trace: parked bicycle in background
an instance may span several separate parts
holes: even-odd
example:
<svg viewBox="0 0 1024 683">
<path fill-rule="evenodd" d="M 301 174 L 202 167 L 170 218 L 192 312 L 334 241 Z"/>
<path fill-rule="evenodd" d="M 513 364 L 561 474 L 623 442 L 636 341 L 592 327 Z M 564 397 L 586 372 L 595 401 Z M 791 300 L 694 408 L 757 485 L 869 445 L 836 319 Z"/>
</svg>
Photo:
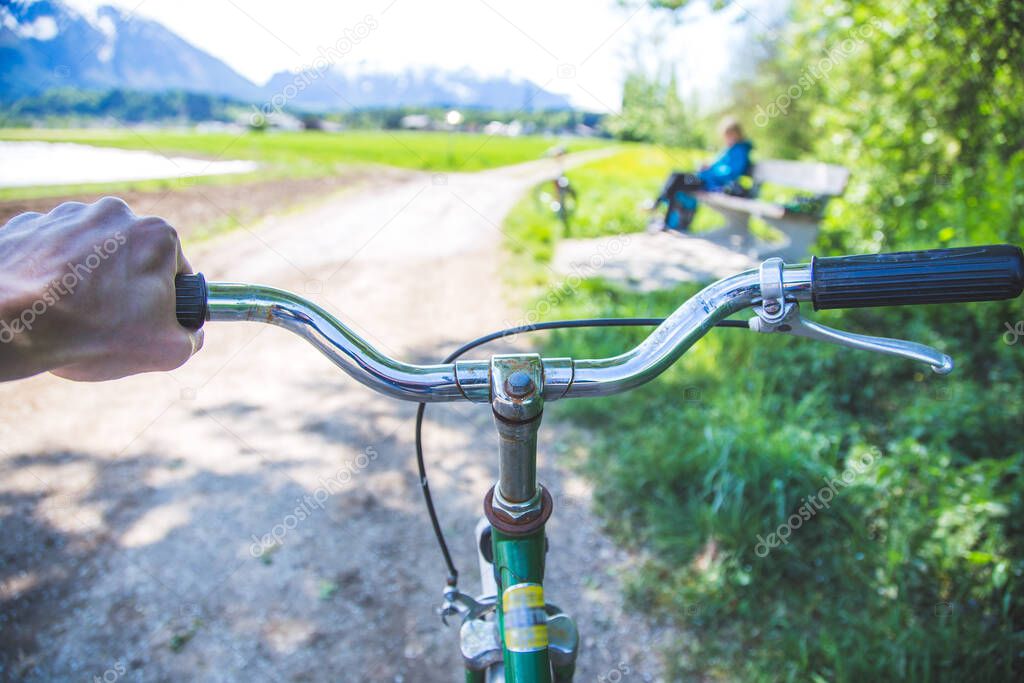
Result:
<svg viewBox="0 0 1024 683">
<path fill-rule="evenodd" d="M 559 145 L 546 152 L 546 156 L 556 159 L 558 166 L 558 174 L 553 178 L 543 183 L 537 188 L 536 195 L 537 199 L 545 209 L 553 213 L 563 225 L 563 237 L 571 236 L 570 222 L 577 208 L 577 194 L 565 172 L 564 161 L 567 151 L 564 146 Z"/>
</svg>

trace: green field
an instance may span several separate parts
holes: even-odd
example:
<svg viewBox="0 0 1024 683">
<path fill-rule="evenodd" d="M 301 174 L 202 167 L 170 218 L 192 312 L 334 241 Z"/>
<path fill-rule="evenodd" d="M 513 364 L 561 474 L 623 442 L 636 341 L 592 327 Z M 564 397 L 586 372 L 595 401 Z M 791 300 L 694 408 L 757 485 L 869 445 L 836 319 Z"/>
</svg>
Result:
<svg viewBox="0 0 1024 683">
<path fill-rule="evenodd" d="M 187 131 L 128 129 L 114 130 L 86 129 L 0 129 L 0 140 L 33 140 L 69 142 L 99 146 L 147 150 L 167 155 L 190 155 L 212 159 L 245 159 L 257 161 L 264 165 L 259 172 L 234 176 L 215 176 L 199 179 L 205 183 L 233 183 L 271 177 L 313 177 L 333 174 L 343 167 L 359 164 L 375 164 L 430 171 L 475 171 L 538 159 L 555 144 L 564 144 L 572 151 L 595 148 L 611 144 L 607 139 L 572 139 L 565 141 L 539 136 L 505 137 L 458 133 L 421 132 L 357 131 L 337 133 L 315 132 L 281 132 L 203 133 Z M 160 180 L 98 185 L 0 189 L 0 199 L 64 195 L 85 189 L 162 189 L 171 181 Z"/>
<path fill-rule="evenodd" d="M 1024 466 L 1019 378 L 1024 370 L 1024 354 L 1001 339 L 1001 322 L 1021 318 L 1015 302 L 808 314 L 840 329 L 897 336 L 939 345 L 956 356 L 958 371 L 944 379 L 912 363 L 799 339 L 759 335 L 735 329 L 714 330 L 659 379 L 627 395 L 554 404 L 551 419 L 567 418 L 574 432 L 563 441 L 580 445 L 566 456 L 594 481 L 597 506 L 614 536 L 645 559 L 626 576 L 629 609 L 642 609 L 672 624 L 677 637 L 664 651 L 671 680 L 734 681 L 1013 680 L 1022 645 L 1009 617 L 1018 609 L 1014 588 L 1024 568 L 1020 521 L 1024 505 L 1018 477 Z M 695 283 L 652 294 L 639 294 L 599 279 L 587 279 L 571 292 L 546 266 L 562 231 L 555 219 L 526 197 L 510 214 L 505 226 L 522 310 L 549 310 L 544 319 L 667 315 L 700 288 Z M 573 235 L 590 236 L 643 229 L 638 205 L 656 192 L 665 172 L 697 156 L 691 153 L 639 146 L 568 172 L 581 197 Z M 619 354 L 641 340 L 645 330 L 570 330 L 545 337 L 544 355 L 592 358 Z M 765 557 L 757 538 L 776 531 L 808 497 L 848 470 L 856 476 L 832 501 Z"/>
</svg>

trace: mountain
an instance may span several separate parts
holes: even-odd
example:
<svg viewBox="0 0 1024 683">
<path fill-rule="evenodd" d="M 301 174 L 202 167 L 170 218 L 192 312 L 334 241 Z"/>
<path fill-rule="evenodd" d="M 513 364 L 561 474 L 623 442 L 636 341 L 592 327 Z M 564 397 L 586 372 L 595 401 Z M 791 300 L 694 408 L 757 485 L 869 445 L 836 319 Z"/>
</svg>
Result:
<svg viewBox="0 0 1024 683">
<path fill-rule="evenodd" d="M 321 110 L 403 107 L 463 107 L 502 110 L 565 110 L 573 108 L 566 97 L 546 91 L 530 81 L 504 76 L 484 77 L 468 69 L 448 71 L 433 67 L 412 68 L 395 73 L 358 65 L 344 69 L 337 68 L 321 72 L 313 70 L 297 73 L 284 71 L 274 75 L 263 88 L 264 100 L 273 101 L 274 95 L 297 92 L 289 102 L 290 106 L 314 111 Z"/>
<path fill-rule="evenodd" d="M 228 96 L 245 100 L 256 100 L 259 96 L 259 88 L 217 59 L 190 44 L 158 23 L 109 6 L 99 7 L 94 17 L 87 17 L 61 3 L 47 0 L 15 0 L 0 7 L 0 89 L 3 99 L 10 100 L 52 89 L 66 87 L 97 90 L 116 88 L 146 91 L 182 90 Z"/>
<path fill-rule="evenodd" d="M 499 110 L 534 110 L 571 109 L 570 101 L 519 78 L 481 76 L 468 69 L 448 71 L 429 66 L 394 73 L 360 64 L 302 73 L 279 72 L 263 87 L 253 84 L 223 62 L 192 45 L 157 22 L 104 5 L 88 16 L 56 0 L 0 0 L 0 101 L 10 102 L 58 89 L 101 91 L 113 89 L 148 92 L 179 90 L 227 97 L 268 106 L 280 101 L 282 93 L 289 96 L 286 107 L 314 111 L 398 107 L 470 107 Z"/>
</svg>

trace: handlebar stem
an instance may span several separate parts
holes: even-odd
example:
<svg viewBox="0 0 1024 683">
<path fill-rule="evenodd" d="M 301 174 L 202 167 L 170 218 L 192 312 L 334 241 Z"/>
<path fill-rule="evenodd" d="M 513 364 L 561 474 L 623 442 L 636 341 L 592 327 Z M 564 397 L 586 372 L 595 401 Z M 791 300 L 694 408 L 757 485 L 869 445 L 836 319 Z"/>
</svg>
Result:
<svg viewBox="0 0 1024 683">
<path fill-rule="evenodd" d="M 499 436 L 499 478 L 493 503 L 512 518 L 532 512 L 540 503 L 540 491 L 537 485 L 537 436 L 542 417 L 544 401 L 540 387 L 543 381 L 543 371 L 540 357 L 534 354 L 494 356 L 491 361 L 491 403 L 495 425 Z"/>
</svg>

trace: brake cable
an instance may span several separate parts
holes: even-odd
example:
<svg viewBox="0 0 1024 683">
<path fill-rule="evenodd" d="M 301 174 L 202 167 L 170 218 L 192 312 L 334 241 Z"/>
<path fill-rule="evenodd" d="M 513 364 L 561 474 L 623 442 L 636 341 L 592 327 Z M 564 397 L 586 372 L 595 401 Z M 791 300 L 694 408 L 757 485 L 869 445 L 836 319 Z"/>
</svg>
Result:
<svg viewBox="0 0 1024 683">
<path fill-rule="evenodd" d="M 592 318 L 588 319 L 543 322 L 508 328 L 485 335 L 464 344 L 444 359 L 443 364 L 452 363 L 465 353 L 489 342 L 523 333 L 555 329 L 644 326 L 648 327 L 660 325 L 666 319 L 662 318 Z M 422 446 L 422 427 L 427 403 L 418 403 L 415 428 L 415 443 L 421 490 L 431 523 L 448 571 L 447 584 L 456 587 L 459 574 L 452 558 L 434 506 L 429 486 Z M 731 327 L 749 329 L 747 321 L 735 320 L 723 320 L 714 325 L 718 327 Z"/>
</svg>

